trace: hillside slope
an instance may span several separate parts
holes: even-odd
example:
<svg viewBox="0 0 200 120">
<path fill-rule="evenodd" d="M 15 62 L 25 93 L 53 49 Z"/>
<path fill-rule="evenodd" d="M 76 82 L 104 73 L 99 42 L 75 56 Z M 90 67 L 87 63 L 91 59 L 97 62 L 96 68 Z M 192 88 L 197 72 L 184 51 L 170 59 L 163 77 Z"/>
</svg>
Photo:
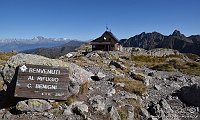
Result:
<svg viewBox="0 0 200 120">
<path fill-rule="evenodd" d="M 63 45 L 58 47 L 44 48 L 40 48 L 24 51 L 23 52 L 23 53 L 34 54 L 40 55 L 43 56 L 50 58 L 57 58 L 70 52 L 72 52 L 77 48 L 81 46 L 81 45 L 85 43 L 85 42 L 80 41 L 76 41 L 72 40 L 74 41 L 69 41 L 69 42 Z"/>
</svg>

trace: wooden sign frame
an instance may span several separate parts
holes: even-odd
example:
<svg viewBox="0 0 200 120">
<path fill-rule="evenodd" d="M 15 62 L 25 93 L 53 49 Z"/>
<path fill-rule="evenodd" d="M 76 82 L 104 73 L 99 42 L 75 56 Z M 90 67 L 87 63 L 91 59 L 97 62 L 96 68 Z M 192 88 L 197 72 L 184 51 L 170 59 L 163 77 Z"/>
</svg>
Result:
<svg viewBox="0 0 200 120">
<path fill-rule="evenodd" d="M 68 96 L 69 74 L 69 72 L 66 68 L 47 66 L 26 64 L 24 65 L 19 66 L 16 84 L 14 97 L 36 98 L 49 99 L 62 100 L 66 100 Z"/>
</svg>

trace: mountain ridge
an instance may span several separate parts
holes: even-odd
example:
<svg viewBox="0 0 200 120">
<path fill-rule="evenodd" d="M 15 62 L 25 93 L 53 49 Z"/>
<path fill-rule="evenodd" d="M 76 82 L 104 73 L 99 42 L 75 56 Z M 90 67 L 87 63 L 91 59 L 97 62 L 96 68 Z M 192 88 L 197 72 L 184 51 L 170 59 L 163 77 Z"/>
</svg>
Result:
<svg viewBox="0 0 200 120">
<path fill-rule="evenodd" d="M 168 48 L 177 50 L 184 53 L 192 53 L 200 55 L 200 35 L 192 35 L 188 37 L 187 37 L 179 31 L 177 30 L 175 30 L 172 34 L 167 36 L 157 32 L 147 33 L 143 32 L 140 34 L 134 36 L 127 39 L 123 39 L 119 41 L 121 42 L 123 47 L 138 47 L 149 50 L 151 49 L 158 48 Z"/>
</svg>

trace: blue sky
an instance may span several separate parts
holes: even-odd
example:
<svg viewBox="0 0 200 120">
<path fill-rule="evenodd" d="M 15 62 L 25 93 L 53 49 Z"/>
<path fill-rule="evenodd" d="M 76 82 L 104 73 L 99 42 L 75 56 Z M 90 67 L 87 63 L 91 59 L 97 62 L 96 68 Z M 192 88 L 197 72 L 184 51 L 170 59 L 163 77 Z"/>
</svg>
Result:
<svg viewBox="0 0 200 120">
<path fill-rule="evenodd" d="M 106 29 L 106 23 L 111 30 L 119 39 L 126 38 L 133 36 L 142 32 L 150 32 L 157 31 L 165 35 L 169 35 L 176 29 L 180 30 L 180 31 L 187 36 L 193 34 L 200 34 L 200 0 L 0 0 L 0 38 L 32 38 L 36 36 L 52 37 L 57 38 L 63 37 L 72 39 L 87 40 L 96 38 L 100 36 Z"/>
</svg>

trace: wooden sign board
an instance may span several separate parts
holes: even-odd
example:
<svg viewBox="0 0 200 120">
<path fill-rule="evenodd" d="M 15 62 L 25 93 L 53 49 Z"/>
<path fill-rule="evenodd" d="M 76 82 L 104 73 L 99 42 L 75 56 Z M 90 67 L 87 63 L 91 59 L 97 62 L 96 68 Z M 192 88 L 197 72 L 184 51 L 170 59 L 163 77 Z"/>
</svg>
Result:
<svg viewBox="0 0 200 120">
<path fill-rule="evenodd" d="M 15 92 L 15 97 L 35 98 L 49 99 L 62 100 L 66 100 L 68 95 L 69 76 L 68 72 L 69 73 L 67 69 L 58 67 L 46 66 L 38 65 L 24 64 L 26 65 L 19 66 L 17 77 Z"/>
</svg>

